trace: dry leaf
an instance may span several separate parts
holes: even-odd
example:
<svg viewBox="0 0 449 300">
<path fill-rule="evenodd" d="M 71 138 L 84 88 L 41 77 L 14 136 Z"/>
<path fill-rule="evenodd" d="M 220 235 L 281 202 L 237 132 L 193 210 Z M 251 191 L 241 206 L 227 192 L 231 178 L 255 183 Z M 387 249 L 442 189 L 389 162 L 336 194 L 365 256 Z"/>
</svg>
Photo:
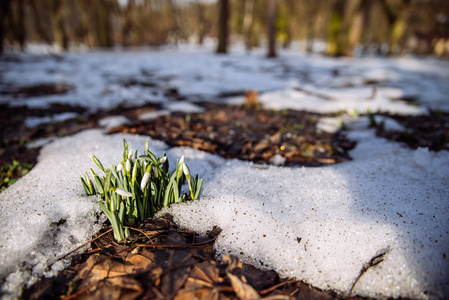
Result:
<svg viewBox="0 0 449 300">
<path fill-rule="evenodd" d="M 239 298 L 243 300 L 251 300 L 260 299 L 260 297 L 256 290 L 253 288 L 248 284 L 239 279 L 237 276 L 227 272 L 227 277 L 230 279 L 232 287 L 233 287 L 234 291 Z"/>
</svg>

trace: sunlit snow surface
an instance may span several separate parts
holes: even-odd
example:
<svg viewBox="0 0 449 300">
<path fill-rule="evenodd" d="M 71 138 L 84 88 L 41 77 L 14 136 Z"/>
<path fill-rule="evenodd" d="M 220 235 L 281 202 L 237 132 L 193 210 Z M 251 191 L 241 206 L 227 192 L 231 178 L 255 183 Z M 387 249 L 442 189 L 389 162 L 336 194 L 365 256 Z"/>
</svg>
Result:
<svg viewBox="0 0 449 300">
<path fill-rule="evenodd" d="M 224 229 L 215 244 L 220 255 L 230 252 L 255 265 L 273 268 L 284 276 L 292 276 L 323 289 L 334 290 L 346 296 L 364 266 L 376 255 L 385 253 L 383 261 L 367 270 L 354 287 L 353 294 L 376 297 L 401 297 L 443 299 L 449 297 L 449 223 L 449 154 L 445 152 L 433 153 L 426 149 L 410 150 L 400 145 L 374 136 L 374 132 L 359 124 L 350 127 L 350 137 L 359 142 L 351 154 L 353 161 L 319 168 L 300 168 L 266 167 L 236 160 L 228 160 L 190 148 L 168 148 L 163 142 L 151 141 L 150 148 L 157 153 L 167 151 L 172 160 L 184 154 L 192 173 L 199 173 L 205 181 L 201 200 L 175 206 L 168 210 L 180 225 L 205 233 L 216 225 Z M 119 104 L 136 105 L 152 102 L 163 103 L 164 112 L 182 109 L 197 110 L 196 106 L 188 101 L 183 105 L 167 100 L 162 92 L 150 92 L 142 87 L 126 88 L 116 83 L 137 76 L 160 78 L 159 84 L 178 88 L 180 94 L 214 99 L 218 101 L 241 102 L 239 98 L 219 100 L 213 97 L 220 93 L 251 89 L 262 91 L 260 99 L 266 107 L 306 109 L 314 111 L 363 110 L 376 108 L 404 114 L 426 113 L 426 107 L 447 110 L 449 89 L 447 62 L 406 58 L 391 61 L 377 58 L 342 60 L 288 53 L 275 60 L 267 60 L 256 54 L 249 56 L 242 53 L 219 57 L 208 52 L 188 51 L 155 53 L 93 53 L 64 55 L 60 62 L 46 57 L 28 64 L 1 63 L 2 82 L 27 85 L 39 82 L 68 82 L 76 85 L 76 90 L 66 95 L 36 98 L 25 100 L 15 99 L 15 103 L 39 106 L 53 102 L 78 104 L 92 109 L 111 108 Z M 20 294 L 24 284 L 33 282 L 44 272 L 47 265 L 89 239 L 99 228 L 97 198 L 84 196 L 79 176 L 93 166 L 88 154 L 94 154 L 105 164 L 117 163 L 121 156 L 122 139 L 126 138 L 134 149 L 141 149 L 147 137 L 130 135 L 106 135 L 100 130 L 89 130 L 70 137 L 58 139 L 42 149 L 38 163 L 29 174 L 0 194 L 1 239 L 0 244 L 0 276 L 4 298 Z M 418 107 L 389 99 L 412 95 L 423 105 Z M 315 99 L 297 89 L 328 95 L 332 100 Z M 372 97 L 372 89 L 363 84 L 367 80 L 378 80 L 377 93 Z M 56 272 L 64 266 L 58 263 L 53 268 Z M 332 75 L 334 69 L 339 69 L 339 76 Z M 118 120 L 110 119 L 105 126 Z"/>
</svg>

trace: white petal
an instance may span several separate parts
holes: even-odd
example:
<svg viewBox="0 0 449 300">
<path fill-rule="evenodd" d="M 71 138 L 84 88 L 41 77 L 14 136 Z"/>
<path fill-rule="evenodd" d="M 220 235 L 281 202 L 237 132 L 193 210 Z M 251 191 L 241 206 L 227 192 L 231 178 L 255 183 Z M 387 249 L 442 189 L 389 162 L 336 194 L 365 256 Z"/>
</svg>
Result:
<svg viewBox="0 0 449 300">
<path fill-rule="evenodd" d="M 190 171 L 188 167 L 184 162 L 183 164 L 183 171 L 186 177 L 189 178 L 190 174 Z"/>
<path fill-rule="evenodd" d="M 114 191 L 118 194 L 125 197 L 132 197 L 133 195 L 129 192 L 119 188 L 118 188 Z"/>
<path fill-rule="evenodd" d="M 141 183 L 141 189 L 142 191 L 145 187 L 150 177 L 150 173 L 146 172 L 145 173 Z"/>
</svg>

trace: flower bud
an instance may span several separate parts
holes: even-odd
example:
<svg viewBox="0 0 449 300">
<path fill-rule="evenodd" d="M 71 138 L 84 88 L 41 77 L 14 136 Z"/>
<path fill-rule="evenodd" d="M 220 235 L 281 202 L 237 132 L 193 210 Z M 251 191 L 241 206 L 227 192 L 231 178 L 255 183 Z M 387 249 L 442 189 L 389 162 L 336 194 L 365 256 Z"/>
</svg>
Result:
<svg viewBox="0 0 449 300">
<path fill-rule="evenodd" d="M 131 163 L 129 159 L 127 159 L 125 169 L 127 173 L 128 171 L 128 174 L 131 170 Z"/>
<path fill-rule="evenodd" d="M 117 172 L 119 172 L 123 170 L 123 163 L 121 162 L 117 167 Z"/>
<path fill-rule="evenodd" d="M 149 142 L 150 141 L 146 140 L 144 146 L 144 156 L 149 149 Z"/>
<path fill-rule="evenodd" d="M 133 196 L 130 192 L 126 191 L 123 189 L 117 188 L 115 191 L 118 195 L 126 197 L 131 197 Z"/>
<path fill-rule="evenodd" d="M 141 190 L 144 190 L 145 187 L 148 182 L 150 177 L 150 173 L 149 172 L 145 172 L 145 173 L 142 180 L 141 185 Z"/>
<path fill-rule="evenodd" d="M 188 180 L 190 177 L 190 171 L 188 167 L 184 162 L 183 164 L 183 168 L 182 166 L 184 174 Z"/>
<path fill-rule="evenodd" d="M 158 163 L 161 164 L 165 163 L 165 162 L 167 159 L 167 157 L 165 156 L 163 156 L 159 158 Z"/>
</svg>

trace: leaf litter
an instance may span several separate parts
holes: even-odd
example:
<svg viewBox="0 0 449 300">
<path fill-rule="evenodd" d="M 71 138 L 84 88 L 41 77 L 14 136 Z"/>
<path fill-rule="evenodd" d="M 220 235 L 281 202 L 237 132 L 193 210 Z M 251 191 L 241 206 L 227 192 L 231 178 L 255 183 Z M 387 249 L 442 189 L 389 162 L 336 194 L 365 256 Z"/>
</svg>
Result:
<svg viewBox="0 0 449 300">
<path fill-rule="evenodd" d="M 91 242 L 92 250 L 73 256 L 71 265 L 53 278 L 44 278 L 24 291 L 22 299 L 175 299 L 179 300 L 188 299 L 328 299 L 338 298 L 335 294 L 319 290 L 293 279 L 281 278 L 274 271 L 257 269 L 253 266 L 244 264 L 235 257 L 228 255 L 220 262 L 215 259 L 214 242 L 222 229 L 215 227 L 204 236 L 200 236 L 192 231 L 180 228 L 174 222 L 169 214 L 159 218 L 147 219 L 134 229 L 124 245 L 115 242 L 110 227 L 104 227 Z"/>
</svg>

